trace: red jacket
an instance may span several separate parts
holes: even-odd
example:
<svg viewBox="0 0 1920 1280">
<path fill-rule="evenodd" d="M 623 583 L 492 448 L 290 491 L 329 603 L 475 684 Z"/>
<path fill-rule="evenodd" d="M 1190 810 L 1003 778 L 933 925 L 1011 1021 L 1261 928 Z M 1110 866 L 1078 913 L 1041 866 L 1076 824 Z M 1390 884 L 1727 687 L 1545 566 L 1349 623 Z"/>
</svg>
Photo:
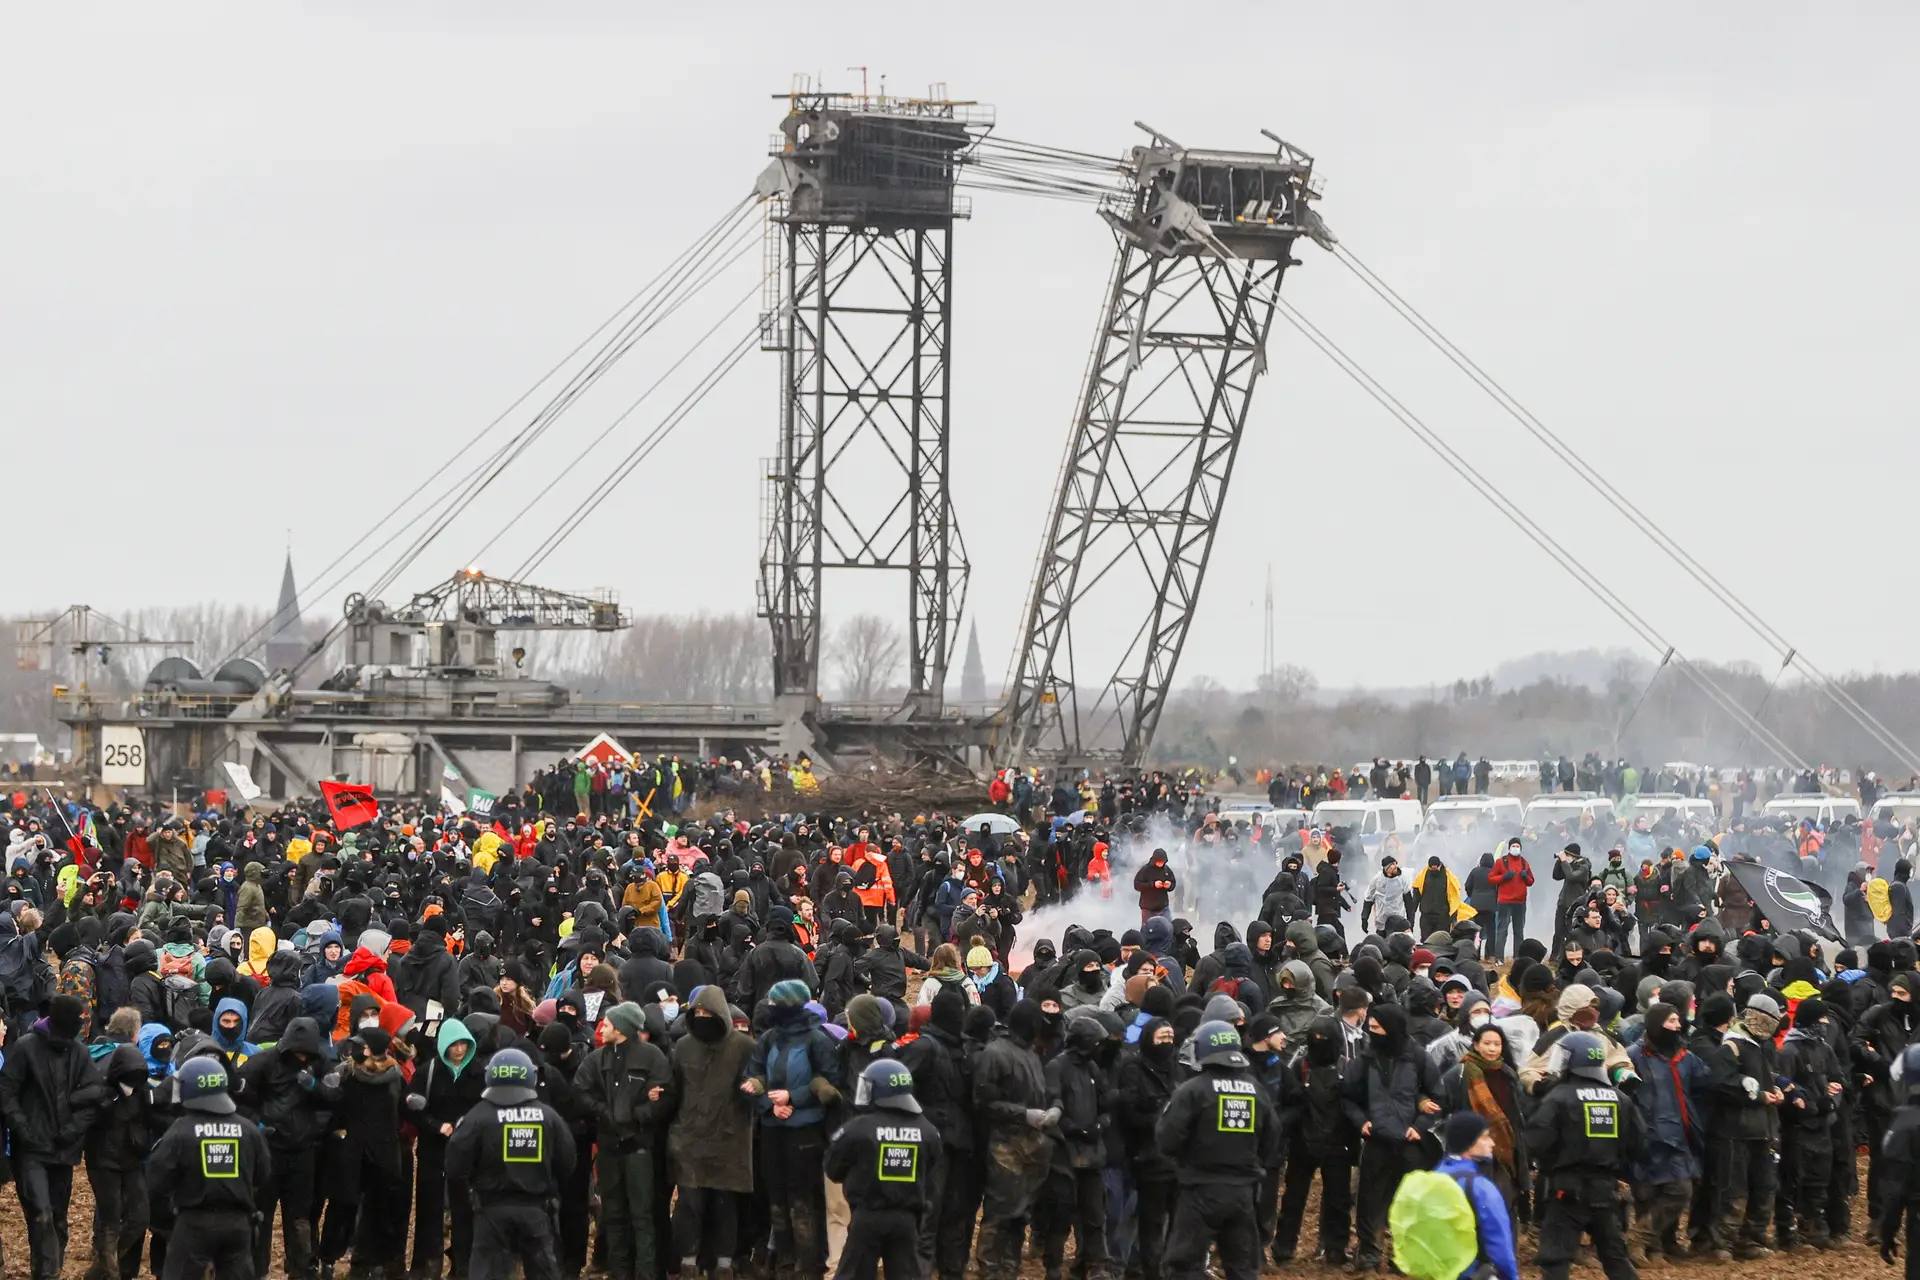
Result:
<svg viewBox="0 0 1920 1280">
<path fill-rule="evenodd" d="M 1527 901 L 1529 888 L 1535 883 L 1534 873 L 1524 856 L 1513 854 L 1505 854 L 1496 859 L 1489 877 L 1490 882 L 1496 886 L 1498 904 L 1507 905 L 1523 904 Z"/>
</svg>

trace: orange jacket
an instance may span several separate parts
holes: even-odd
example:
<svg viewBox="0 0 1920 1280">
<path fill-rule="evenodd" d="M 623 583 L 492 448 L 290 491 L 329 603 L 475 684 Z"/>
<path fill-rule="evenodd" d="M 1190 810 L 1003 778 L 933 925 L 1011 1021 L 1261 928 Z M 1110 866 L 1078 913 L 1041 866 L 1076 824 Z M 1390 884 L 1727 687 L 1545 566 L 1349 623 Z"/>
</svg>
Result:
<svg viewBox="0 0 1920 1280">
<path fill-rule="evenodd" d="M 860 870 L 864 864 L 873 868 L 873 879 L 870 887 L 854 889 L 856 896 L 866 908 L 879 908 L 895 905 L 894 887 L 886 856 L 874 845 L 855 845 L 854 849 L 860 851 L 860 856 L 849 861 L 848 865 L 854 872 L 856 887 L 861 879 Z"/>
</svg>

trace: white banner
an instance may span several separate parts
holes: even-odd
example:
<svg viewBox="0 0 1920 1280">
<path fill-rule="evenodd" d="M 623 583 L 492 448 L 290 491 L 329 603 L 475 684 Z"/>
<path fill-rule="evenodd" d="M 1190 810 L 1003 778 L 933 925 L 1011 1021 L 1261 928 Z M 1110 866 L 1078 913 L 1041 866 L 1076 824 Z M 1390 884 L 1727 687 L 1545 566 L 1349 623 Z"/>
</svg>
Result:
<svg viewBox="0 0 1920 1280">
<path fill-rule="evenodd" d="M 454 794 L 451 789 L 443 784 L 442 791 L 442 804 L 451 813 L 457 815 L 464 814 L 466 810 L 466 804 Z"/>
<path fill-rule="evenodd" d="M 248 770 L 237 762 L 223 762 L 223 767 L 244 804 L 250 804 L 262 796 L 263 790 L 253 780 Z"/>
<path fill-rule="evenodd" d="M 101 781 L 108 786 L 145 787 L 147 778 L 146 755 L 142 730 L 137 725 L 108 725 L 101 727 Z"/>
</svg>

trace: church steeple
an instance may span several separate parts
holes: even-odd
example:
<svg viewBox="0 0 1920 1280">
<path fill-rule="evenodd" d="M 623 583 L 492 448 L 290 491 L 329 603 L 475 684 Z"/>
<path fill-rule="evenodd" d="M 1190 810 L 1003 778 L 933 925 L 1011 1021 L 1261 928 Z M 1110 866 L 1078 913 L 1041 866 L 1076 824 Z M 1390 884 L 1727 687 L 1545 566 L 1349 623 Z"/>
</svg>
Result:
<svg viewBox="0 0 1920 1280">
<path fill-rule="evenodd" d="M 984 703 L 986 699 L 985 675 L 980 653 L 977 630 L 977 620 L 971 622 L 961 678 L 961 702 L 968 704 Z"/>
<path fill-rule="evenodd" d="M 294 666 L 305 655 L 307 646 L 302 634 L 299 605 L 289 550 L 284 566 L 278 601 L 265 648 L 265 664 L 271 672 Z"/>
</svg>

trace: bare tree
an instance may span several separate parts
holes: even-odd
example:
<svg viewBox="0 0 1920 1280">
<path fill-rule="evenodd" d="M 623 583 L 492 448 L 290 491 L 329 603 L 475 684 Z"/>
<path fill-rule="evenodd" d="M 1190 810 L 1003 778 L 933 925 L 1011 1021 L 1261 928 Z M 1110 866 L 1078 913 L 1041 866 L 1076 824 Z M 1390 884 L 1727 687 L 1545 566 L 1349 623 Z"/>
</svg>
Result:
<svg viewBox="0 0 1920 1280">
<path fill-rule="evenodd" d="M 904 638 L 896 625 L 877 615 L 863 614 L 851 618 L 837 630 L 832 647 L 832 659 L 842 681 L 842 695 L 852 701 L 872 700 L 882 696 L 897 679 L 904 661 Z"/>
</svg>

